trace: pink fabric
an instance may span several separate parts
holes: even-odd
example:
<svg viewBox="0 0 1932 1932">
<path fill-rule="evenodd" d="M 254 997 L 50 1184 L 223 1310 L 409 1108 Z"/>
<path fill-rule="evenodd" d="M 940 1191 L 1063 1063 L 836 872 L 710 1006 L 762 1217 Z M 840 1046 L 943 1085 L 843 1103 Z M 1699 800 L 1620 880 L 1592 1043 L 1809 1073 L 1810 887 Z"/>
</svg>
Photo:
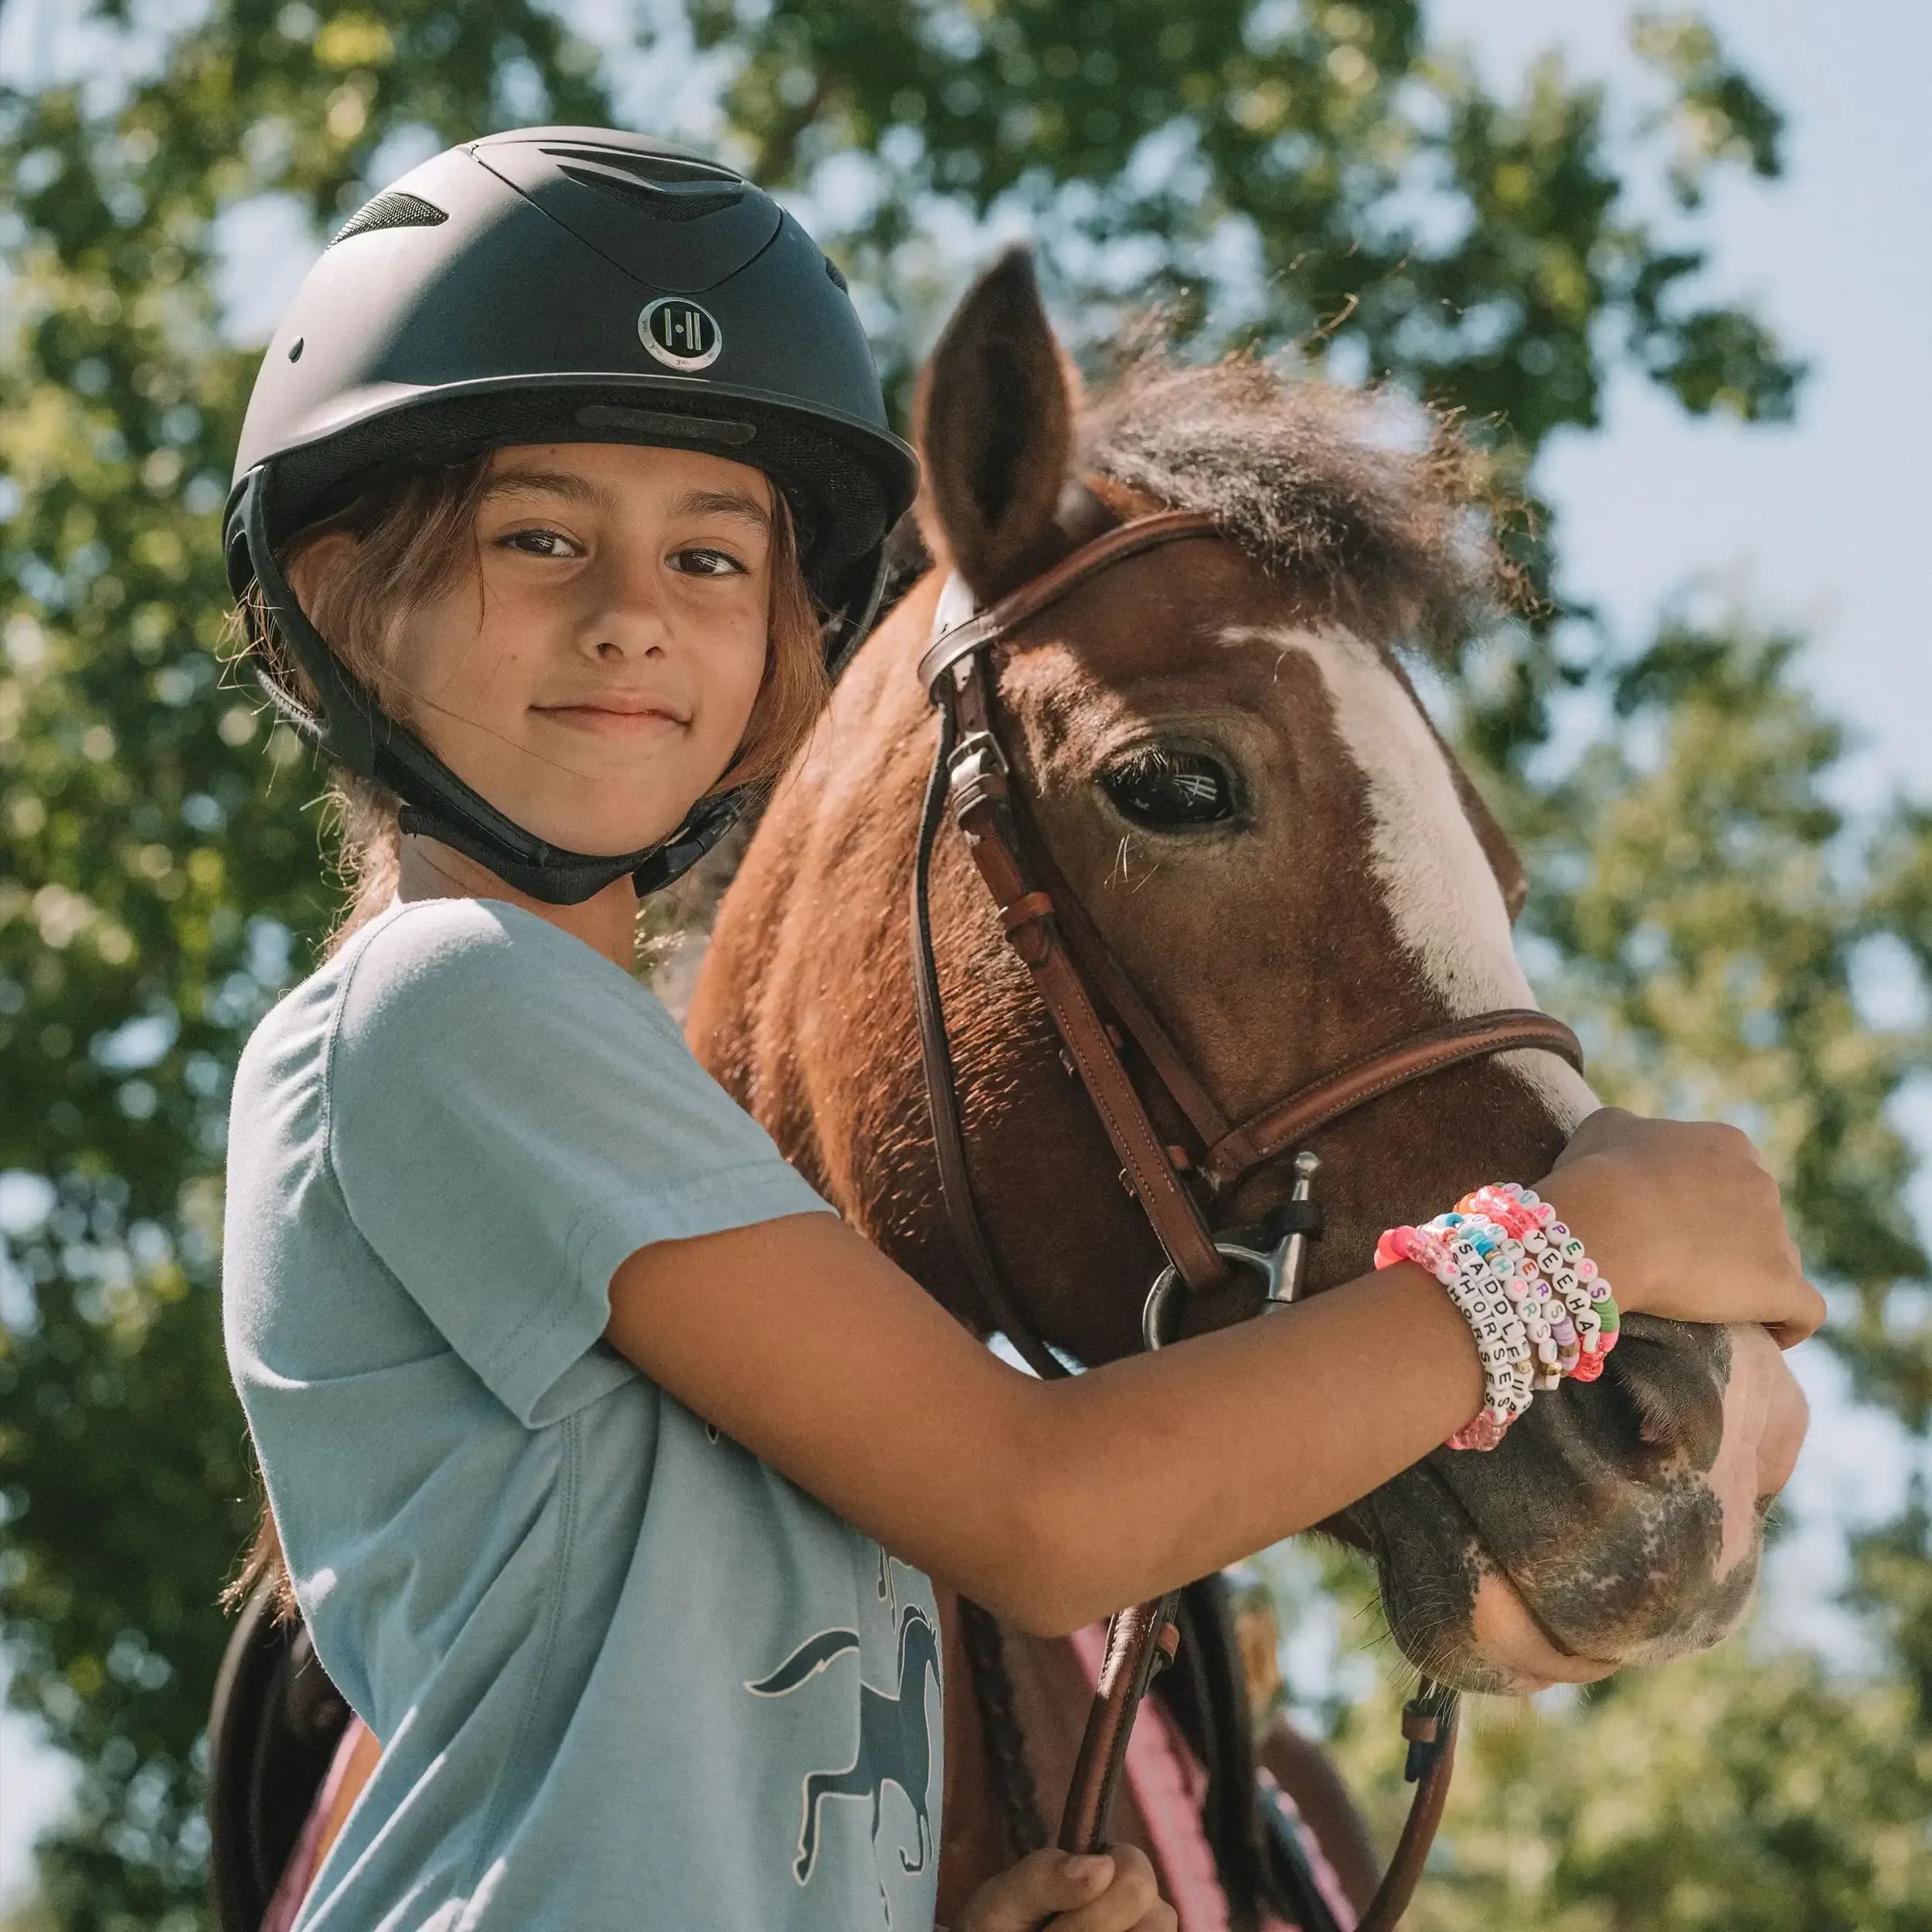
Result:
<svg viewBox="0 0 1932 1932">
<path fill-rule="evenodd" d="M 363 1730 L 359 1721 L 352 1719 L 345 1730 L 262 1920 L 259 1932 L 290 1932 L 315 1873 L 316 1852 L 324 1825 L 342 1787 Z"/>
<path fill-rule="evenodd" d="M 1317 1887 L 1340 1928 L 1345 1932 L 1353 1932 L 1359 1920 L 1356 1910 L 1315 1833 L 1301 1817 L 1293 1798 L 1278 1784 L 1265 1767 L 1257 1768 L 1257 1777 L 1285 1815 L 1293 1822 Z M 1271 1918 L 1265 1922 L 1270 1927 L 1280 1923 Z"/>
<path fill-rule="evenodd" d="M 1201 1822 L 1201 1806 L 1207 1790 L 1207 1774 L 1164 1706 L 1151 1696 L 1144 1703 L 1129 1736 L 1124 1774 L 1151 1841 L 1165 1898 L 1175 1910 L 1181 1932 L 1229 1932 L 1228 1906 Z M 1338 1879 L 1289 1797 L 1262 1770 L 1283 1810 L 1295 1822 L 1318 1886 L 1341 1927 L 1353 1928 L 1356 1917 Z M 1070 1640 L 1090 1684 L 1097 1686 L 1104 1655 L 1106 1626 L 1095 1623 L 1074 1633 Z M 1261 1932 L 1297 1932 L 1264 1907 L 1260 1921 Z"/>
</svg>

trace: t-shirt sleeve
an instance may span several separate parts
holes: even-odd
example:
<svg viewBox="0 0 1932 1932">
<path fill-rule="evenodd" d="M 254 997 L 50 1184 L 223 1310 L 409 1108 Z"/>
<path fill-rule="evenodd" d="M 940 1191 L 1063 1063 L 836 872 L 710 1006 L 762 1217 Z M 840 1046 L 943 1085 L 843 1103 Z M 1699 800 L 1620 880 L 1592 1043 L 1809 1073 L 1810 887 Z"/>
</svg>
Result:
<svg viewBox="0 0 1932 1932">
<path fill-rule="evenodd" d="M 833 1210 L 691 1054 L 669 1015 L 652 996 L 582 942 L 519 909 L 475 900 L 412 905 L 388 917 L 349 965 L 332 1041 L 328 1075 L 329 1159 L 351 1219 L 374 1252 L 457 1353 L 526 1426 L 541 1426 L 574 1405 L 557 1385 L 599 1341 L 609 1318 L 609 1281 L 617 1265 L 638 1247 L 801 1212 Z"/>
</svg>

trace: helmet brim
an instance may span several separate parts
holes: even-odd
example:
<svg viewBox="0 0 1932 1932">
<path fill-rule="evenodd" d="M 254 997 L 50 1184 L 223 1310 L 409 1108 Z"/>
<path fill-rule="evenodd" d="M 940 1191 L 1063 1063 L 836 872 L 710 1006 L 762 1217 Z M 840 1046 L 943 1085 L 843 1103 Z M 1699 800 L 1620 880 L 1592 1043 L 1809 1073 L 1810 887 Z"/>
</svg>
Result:
<svg viewBox="0 0 1932 1932">
<path fill-rule="evenodd" d="M 622 370 L 488 377 L 412 390 L 405 384 L 372 384 L 341 394 L 311 420 L 292 426 L 274 454 L 270 539 L 277 546 L 387 478 L 458 460 L 487 449 L 539 444 L 603 442 L 689 448 L 764 469 L 786 493 L 798 531 L 801 565 L 815 593 L 828 608 L 849 600 L 855 564 L 875 565 L 879 546 L 917 493 L 919 465 L 913 450 L 889 431 L 818 404 L 808 411 L 758 389 Z M 240 495 L 240 478 L 230 500 L 228 566 L 231 588 L 240 596 L 253 575 L 233 514 Z"/>
</svg>

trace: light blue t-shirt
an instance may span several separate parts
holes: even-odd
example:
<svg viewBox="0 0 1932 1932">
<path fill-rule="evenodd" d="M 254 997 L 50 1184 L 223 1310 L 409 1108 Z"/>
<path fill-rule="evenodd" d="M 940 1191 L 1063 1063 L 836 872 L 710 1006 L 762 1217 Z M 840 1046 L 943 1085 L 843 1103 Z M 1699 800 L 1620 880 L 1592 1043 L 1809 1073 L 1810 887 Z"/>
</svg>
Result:
<svg viewBox="0 0 1932 1932">
<path fill-rule="evenodd" d="M 223 1298 L 228 1362 L 250 1423 L 301 1607 L 324 1668 L 383 1743 L 381 1760 L 308 1893 L 297 1932 L 923 1932 L 933 1924 L 941 1778 L 937 1618 L 930 1582 L 662 1390 L 602 1339 L 614 1269 L 640 1246 L 829 1206 L 696 1061 L 660 1001 L 587 944 L 506 902 L 449 899 L 391 907 L 267 1015 L 241 1056 L 232 1107 Z"/>
</svg>

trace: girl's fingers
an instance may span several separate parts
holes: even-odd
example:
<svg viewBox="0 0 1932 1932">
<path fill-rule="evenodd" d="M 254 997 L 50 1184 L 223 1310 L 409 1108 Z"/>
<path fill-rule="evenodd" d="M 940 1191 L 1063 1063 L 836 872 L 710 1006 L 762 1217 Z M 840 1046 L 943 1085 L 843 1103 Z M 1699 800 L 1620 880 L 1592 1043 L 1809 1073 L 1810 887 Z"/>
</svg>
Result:
<svg viewBox="0 0 1932 1932">
<path fill-rule="evenodd" d="M 974 1896 L 959 1923 L 959 1932 L 1034 1932 L 1045 1923 L 1063 1925 L 1066 1917 L 1104 1894 L 1115 1872 L 1114 1859 L 1105 1854 L 1075 1857 L 1053 1849 L 1031 1853 L 1009 1870 L 987 1882 Z"/>
<path fill-rule="evenodd" d="M 1113 1882 L 1098 1898 L 1051 1920 L 1047 1932 L 1170 1932 L 1174 1920 L 1170 1913 L 1165 1927 L 1157 1914 L 1162 1908 L 1152 1867 L 1145 1854 L 1135 1847 L 1119 1845 L 1109 1848 L 1115 1867 Z"/>
<path fill-rule="evenodd" d="M 1804 1294 L 1800 1297 L 1800 1311 L 1790 1318 L 1765 1324 L 1780 1349 L 1787 1349 L 1810 1337 L 1821 1325 L 1827 1312 L 1822 1296 L 1807 1282 L 1804 1284 Z"/>
</svg>

